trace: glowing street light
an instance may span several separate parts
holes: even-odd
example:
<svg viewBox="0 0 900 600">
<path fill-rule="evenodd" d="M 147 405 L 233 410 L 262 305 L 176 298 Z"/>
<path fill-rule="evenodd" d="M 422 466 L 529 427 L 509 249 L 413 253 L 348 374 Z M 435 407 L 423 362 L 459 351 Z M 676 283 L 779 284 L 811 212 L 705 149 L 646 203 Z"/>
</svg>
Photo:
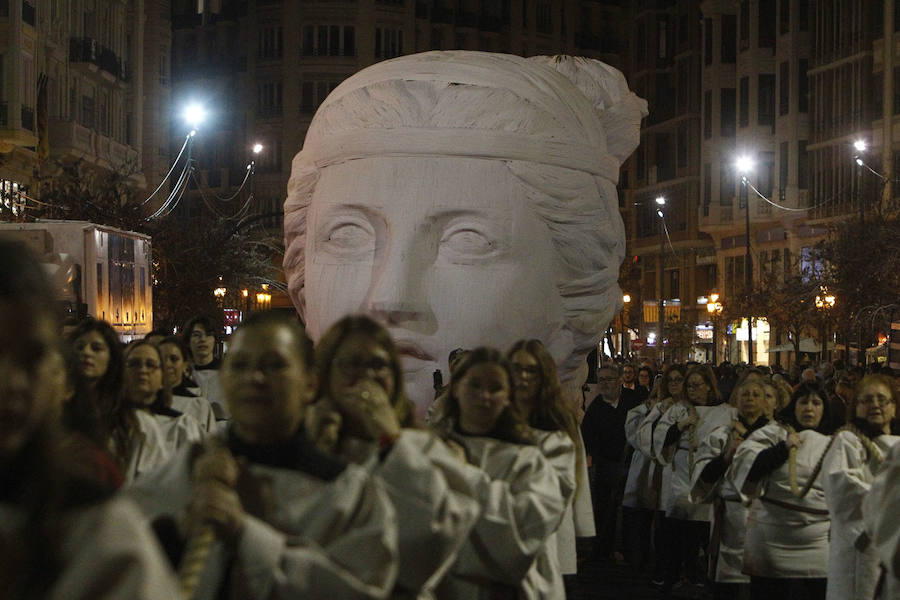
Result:
<svg viewBox="0 0 900 600">
<path fill-rule="evenodd" d="M 657 196 L 655 200 L 656 204 L 660 206 L 664 206 L 666 203 L 666 198 L 662 196 Z"/>
<path fill-rule="evenodd" d="M 753 171 L 754 167 L 754 161 L 750 156 L 746 155 L 742 155 L 737 158 L 735 162 L 735 166 L 738 172 L 743 175 L 746 175 Z"/>
<path fill-rule="evenodd" d="M 196 130 L 197 126 L 205 120 L 207 113 L 204 107 L 197 103 L 191 103 L 186 106 L 183 112 L 183 117 L 186 122 L 191 125 L 192 129 Z"/>
<path fill-rule="evenodd" d="M 867 148 L 867 144 L 865 140 L 861 139 L 854 141 L 853 146 L 857 153 L 861 153 L 866 152 Z"/>
<path fill-rule="evenodd" d="M 255 143 L 252 148 L 252 151 L 254 155 L 258 155 L 264 148 L 264 146 L 260 143 Z"/>
<path fill-rule="evenodd" d="M 623 297 L 623 303 L 627 303 L 626 304 L 631 302 L 631 298 L 629 294 L 624 294 Z"/>
</svg>

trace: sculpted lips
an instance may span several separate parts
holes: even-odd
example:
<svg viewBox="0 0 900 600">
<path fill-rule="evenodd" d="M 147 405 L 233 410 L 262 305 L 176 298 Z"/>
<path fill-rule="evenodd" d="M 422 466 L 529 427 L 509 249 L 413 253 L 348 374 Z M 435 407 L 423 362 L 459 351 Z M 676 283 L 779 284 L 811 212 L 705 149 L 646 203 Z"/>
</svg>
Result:
<svg viewBox="0 0 900 600">
<path fill-rule="evenodd" d="M 398 352 L 401 356 L 413 358 L 425 361 L 434 361 L 434 357 L 420 346 L 416 343 L 410 340 L 396 339 L 395 344 Z"/>
</svg>

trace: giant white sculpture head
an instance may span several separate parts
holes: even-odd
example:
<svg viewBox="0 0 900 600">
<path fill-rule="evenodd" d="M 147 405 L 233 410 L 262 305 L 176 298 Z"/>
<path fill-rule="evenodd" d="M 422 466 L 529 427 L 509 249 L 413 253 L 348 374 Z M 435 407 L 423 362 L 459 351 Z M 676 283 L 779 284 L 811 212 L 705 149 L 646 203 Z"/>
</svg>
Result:
<svg viewBox="0 0 900 600">
<path fill-rule="evenodd" d="M 314 116 L 301 152 L 294 158 L 285 209 L 286 256 L 284 264 L 292 299 L 314 339 L 346 313 L 367 313 L 389 327 L 404 361 L 407 393 L 421 411 L 433 399 L 432 372 L 439 367 L 447 378 L 447 355 L 453 348 L 486 345 L 505 348 L 519 338 L 540 338 L 556 358 L 564 385 L 576 389 L 584 380 L 586 354 L 595 347 L 619 305 L 618 268 L 624 256 L 624 234 L 615 187 L 621 162 L 635 149 L 646 104 L 629 91 L 622 73 L 598 61 L 562 56 L 525 58 L 500 54 L 460 51 L 417 54 L 378 63 L 347 79 L 331 93 Z"/>
</svg>

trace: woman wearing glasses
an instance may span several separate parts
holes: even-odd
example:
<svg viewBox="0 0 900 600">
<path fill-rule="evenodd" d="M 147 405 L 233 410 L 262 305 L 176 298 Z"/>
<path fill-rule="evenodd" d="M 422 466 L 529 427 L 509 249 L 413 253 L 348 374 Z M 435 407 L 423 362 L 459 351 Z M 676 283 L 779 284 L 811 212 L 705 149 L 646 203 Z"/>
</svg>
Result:
<svg viewBox="0 0 900 600">
<path fill-rule="evenodd" d="M 654 433 L 654 451 L 658 461 L 672 472 L 663 504 L 667 519 L 668 533 L 665 537 L 676 545 L 667 555 L 664 591 L 670 591 L 677 580 L 681 566 L 690 583 L 699 584 L 704 579 L 696 569 L 697 556 L 700 548 L 707 538 L 711 510 L 709 504 L 693 504 L 690 499 L 691 475 L 699 444 L 717 428 L 730 425 L 736 414 L 734 408 L 720 402 L 714 375 L 709 366 L 695 365 L 687 373 L 684 384 L 685 392 L 662 416 Z"/>
<path fill-rule="evenodd" d="M 132 430 L 130 452 L 128 456 L 124 476 L 127 483 L 167 462 L 180 447 L 203 439 L 205 433 L 194 418 L 171 408 L 171 389 L 164 384 L 162 368 L 163 362 L 162 353 L 157 346 L 142 340 L 127 347 L 125 352 L 123 384 L 123 411 L 132 411 L 134 424 Z"/>
<path fill-rule="evenodd" d="M 830 547 L 827 592 L 827 600 L 868 600 L 873 598 L 878 577 L 878 559 L 865 531 L 861 509 L 863 500 L 870 490 L 874 479 L 891 447 L 900 440 L 898 436 L 891 435 L 891 422 L 896 415 L 898 394 L 893 381 L 885 375 L 873 374 L 864 377 L 857 386 L 848 406 L 848 425 L 836 433 L 825 457 L 822 469 L 822 482 L 831 519 Z"/>
<path fill-rule="evenodd" d="M 455 451 L 432 432 L 414 428 L 413 407 L 404 395 L 402 370 L 398 353 L 386 329 L 366 316 L 348 316 L 335 323 L 319 340 L 316 350 L 316 370 L 319 387 L 318 397 L 307 413 L 307 428 L 321 449 L 334 453 L 351 463 L 362 465 L 381 480 L 398 513 L 398 576 L 392 597 L 429 597 L 451 565 L 480 513 L 476 490 L 484 477 L 481 471 L 466 464 L 458 446 Z"/>
</svg>

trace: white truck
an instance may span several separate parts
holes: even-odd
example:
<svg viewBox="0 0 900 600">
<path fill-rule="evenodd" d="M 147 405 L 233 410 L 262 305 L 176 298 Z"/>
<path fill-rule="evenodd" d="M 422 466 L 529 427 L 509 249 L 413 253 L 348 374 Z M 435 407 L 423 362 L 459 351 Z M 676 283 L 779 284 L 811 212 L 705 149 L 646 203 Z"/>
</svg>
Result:
<svg viewBox="0 0 900 600">
<path fill-rule="evenodd" d="M 46 269 L 64 311 L 66 324 L 71 324 L 88 315 L 105 320 L 112 324 L 124 342 L 143 337 L 152 327 L 151 238 L 146 235 L 82 221 L 39 220 L 32 223 L 0 223 L 0 238 L 14 240 L 27 244 L 40 258 Z"/>
</svg>

